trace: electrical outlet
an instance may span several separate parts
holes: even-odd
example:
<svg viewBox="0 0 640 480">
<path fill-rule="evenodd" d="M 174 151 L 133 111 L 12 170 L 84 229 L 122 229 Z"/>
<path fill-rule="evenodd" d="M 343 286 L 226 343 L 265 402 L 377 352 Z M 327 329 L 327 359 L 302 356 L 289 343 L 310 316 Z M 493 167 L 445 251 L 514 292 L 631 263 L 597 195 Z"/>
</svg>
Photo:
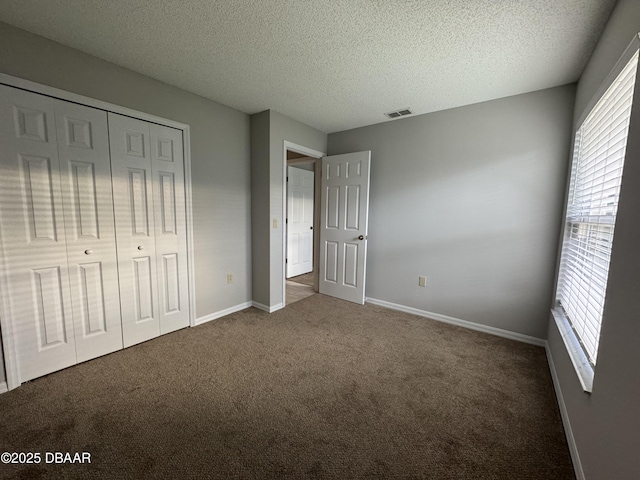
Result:
<svg viewBox="0 0 640 480">
<path fill-rule="evenodd" d="M 279 219 L 275 218 L 273 220 L 273 228 L 276 229 L 278 228 L 278 220 Z"/>
<path fill-rule="evenodd" d="M 419 286 L 422 287 L 426 287 L 426 276 L 419 276 Z"/>
<path fill-rule="evenodd" d="M 232 273 L 228 273 L 227 276 L 227 283 L 229 283 L 229 284 L 233 283 L 233 275 Z"/>
</svg>

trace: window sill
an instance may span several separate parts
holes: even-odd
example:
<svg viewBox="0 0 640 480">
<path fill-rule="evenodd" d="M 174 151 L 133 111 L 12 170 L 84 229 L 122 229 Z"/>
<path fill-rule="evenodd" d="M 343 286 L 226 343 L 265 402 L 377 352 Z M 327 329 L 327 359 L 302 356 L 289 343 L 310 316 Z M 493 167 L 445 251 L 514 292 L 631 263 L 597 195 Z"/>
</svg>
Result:
<svg viewBox="0 0 640 480">
<path fill-rule="evenodd" d="M 594 371 L 582 349 L 570 325 L 568 320 L 564 314 L 559 308 L 554 308 L 551 312 L 558 328 L 564 343 L 577 374 L 583 389 L 587 393 L 591 393 L 593 384 Z"/>
</svg>

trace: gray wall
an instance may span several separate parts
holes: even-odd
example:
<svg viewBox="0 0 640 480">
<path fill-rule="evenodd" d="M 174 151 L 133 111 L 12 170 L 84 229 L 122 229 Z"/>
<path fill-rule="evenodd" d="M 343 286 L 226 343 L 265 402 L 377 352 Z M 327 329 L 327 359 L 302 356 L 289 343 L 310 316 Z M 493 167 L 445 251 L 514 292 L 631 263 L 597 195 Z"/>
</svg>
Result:
<svg viewBox="0 0 640 480">
<path fill-rule="evenodd" d="M 270 122 L 270 111 L 265 111 L 251 116 L 251 203 L 252 213 L 251 218 L 252 226 L 252 276 L 253 300 L 263 305 L 270 305 L 270 227 L 270 186 L 269 182 L 270 152 L 269 144 Z"/>
<path fill-rule="evenodd" d="M 191 126 L 191 139 L 195 258 L 196 316 L 201 317 L 251 300 L 250 159 L 249 144 L 250 120 L 248 115 L 109 63 L 62 45 L 4 24 L 0 22 L 0 72 L 188 124 Z M 226 273 L 233 273 L 235 283 L 227 284 Z"/>
<path fill-rule="evenodd" d="M 566 86 L 337 133 L 329 134 L 329 155 L 364 150 L 372 150 L 369 242 L 366 293 L 369 297 L 540 338 L 546 338 L 549 300 L 552 290 L 568 157 L 575 87 Z M 418 275 L 427 275 L 427 288 L 418 287 Z"/>
<path fill-rule="evenodd" d="M 253 238 L 254 282 L 254 300 L 267 306 L 273 307 L 283 303 L 283 231 L 284 225 L 283 208 L 286 197 L 285 186 L 283 181 L 284 169 L 284 140 L 321 152 L 327 152 L 327 135 L 311 127 L 271 110 L 252 115 L 252 129 L 255 125 L 261 130 L 251 134 L 252 195 L 259 196 L 252 201 L 254 205 L 268 196 L 268 218 L 258 218 L 252 213 Z M 264 129 L 268 129 L 269 135 L 268 156 L 264 153 Z M 277 219 L 278 227 L 273 229 L 273 219 Z M 264 212 L 263 206 L 258 206 L 256 212 Z M 268 167 L 264 164 L 268 161 Z"/>
<path fill-rule="evenodd" d="M 550 318 L 548 336 L 550 349 L 585 477 L 589 480 L 612 479 L 620 480 L 637 479 L 640 471 L 640 327 L 639 315 L 640 309 L 640 256 L 637 249 L 640 244 L 640 223 L 637 216 L 640 211 L 640 96 L 640 89 L 636 88 L 628 143 L 626 160 L 615 234 L 598 356 L 592 394 L 585 394 L 582 390 L 576 374 L 554 321 Z M 578 84 L 575 118 L 580 117 L 589 102 L 640 28 L 640 3 L 635 0 L 621 0 L 614 11 L 597 47 Z"/>
</svg>

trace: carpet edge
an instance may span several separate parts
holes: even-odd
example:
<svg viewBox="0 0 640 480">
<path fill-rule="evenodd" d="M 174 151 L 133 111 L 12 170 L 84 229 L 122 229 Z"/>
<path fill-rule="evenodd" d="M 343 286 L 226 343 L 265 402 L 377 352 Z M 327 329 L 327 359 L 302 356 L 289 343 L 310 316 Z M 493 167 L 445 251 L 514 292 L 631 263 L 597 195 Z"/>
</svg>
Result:
<svg viewBox="0 0 640 480">
<path fill-rule="evenodd" d="M 381 306 L 395 310 L 413 314 L 434 320 L 498 336 L 526 343 L 544 347 L 546 343 L 546 340 L 539 338 L 477 323 L 419 309 L 369 297 L 364 301 L 371 304 Z"/>
</svg>

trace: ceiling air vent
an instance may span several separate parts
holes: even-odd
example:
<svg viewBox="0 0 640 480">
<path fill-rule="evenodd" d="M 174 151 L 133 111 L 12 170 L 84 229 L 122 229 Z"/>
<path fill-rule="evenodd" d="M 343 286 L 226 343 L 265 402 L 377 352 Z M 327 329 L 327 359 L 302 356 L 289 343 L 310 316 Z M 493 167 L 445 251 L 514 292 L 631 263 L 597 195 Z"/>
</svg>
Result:
<svg viewBox="0 0 640 480">
<path fill-rule="evenodd" d="M 412 113 L 409 108 L 405 108 L 407 109 L 402 109 L 390 112 L 383 114 L 385 115 L 389 118 L 397 118 L 408 115 L 411 115 Z"/>
</svg>

